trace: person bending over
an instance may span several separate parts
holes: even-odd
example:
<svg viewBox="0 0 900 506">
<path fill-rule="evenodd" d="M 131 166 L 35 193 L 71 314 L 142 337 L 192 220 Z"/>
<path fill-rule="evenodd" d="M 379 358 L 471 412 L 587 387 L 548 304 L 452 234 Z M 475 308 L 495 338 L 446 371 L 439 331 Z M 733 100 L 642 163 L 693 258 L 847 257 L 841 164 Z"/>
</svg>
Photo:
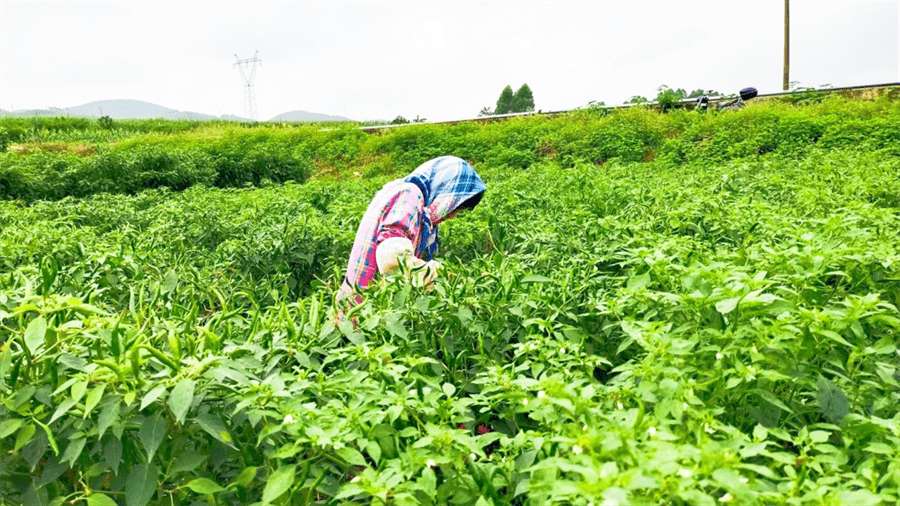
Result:
<svg viewBox="0 0 900 506">
<path fill-rule="evenodd" d="M 459 211 L 474 208 L 480 201 L 486 189 L 486 185 L 470 164 L 458 157 L 444 156 L 425 162 L 404 178 L 389 182 L 374 196 L 359 225 L 338 300 L 346 299 L 357 289 L 365 289 L 377 274 L 388 276 L 396 273 L 400 268 L 400 261 L 405 262 L 406 272 L 416 271 L 426 288 L 434 282 L 440 264 L 433 259 L 438 247 L 438 224 L 454 217 Z M 357 304 L 363 300 L 357 295 L 354 299 Z"/>
</svg>

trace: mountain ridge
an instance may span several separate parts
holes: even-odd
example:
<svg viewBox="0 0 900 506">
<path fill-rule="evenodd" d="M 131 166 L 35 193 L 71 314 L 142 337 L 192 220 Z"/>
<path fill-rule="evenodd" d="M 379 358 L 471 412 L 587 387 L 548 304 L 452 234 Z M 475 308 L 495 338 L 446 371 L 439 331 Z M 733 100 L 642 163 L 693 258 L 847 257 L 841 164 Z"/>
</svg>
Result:
<svg viewBox="0 0 900 506">
<path fill-rule="evenodd" d="M 228 114 L 218 116 L 189 111 L 181 111 L 144 101 L 132 99 L 116 99 L 112 100 L 100 100 L 72 107 L 62 108 L 16 110 L 12 111 L 0 109 L 0 117 L 24 117 L 69 116 L 95 118 L 103 116 L 108 116 L 113 119 L 152 119 L 157 118 L 175 120 L 194 120 L 205 121 L 218 120 L 246 122 L 251 120 L 237 116 Z M 351 122 L 355 120 L 339 116 L 297 110 L 279 114 L 265 122 Z"/>
</svg>

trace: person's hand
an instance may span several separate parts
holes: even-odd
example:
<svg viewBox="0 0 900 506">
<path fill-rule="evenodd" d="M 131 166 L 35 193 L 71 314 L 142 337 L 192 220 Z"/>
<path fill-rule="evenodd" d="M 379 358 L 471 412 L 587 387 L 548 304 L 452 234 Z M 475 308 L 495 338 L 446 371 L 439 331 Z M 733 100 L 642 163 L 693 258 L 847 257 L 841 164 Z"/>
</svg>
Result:
<svg viewBox="0 0 900 506">
<path fill-rule="evenodd" d="M 415 278 L 419 282 L 419 286 L 423 286 L 426 290 L 430 290 L 434 288 L 434 282 L 438 274 L 439 269 L 441 268 L 441 264 L 434 260 L 432 260 L 415 269 Z"/>
</svg>

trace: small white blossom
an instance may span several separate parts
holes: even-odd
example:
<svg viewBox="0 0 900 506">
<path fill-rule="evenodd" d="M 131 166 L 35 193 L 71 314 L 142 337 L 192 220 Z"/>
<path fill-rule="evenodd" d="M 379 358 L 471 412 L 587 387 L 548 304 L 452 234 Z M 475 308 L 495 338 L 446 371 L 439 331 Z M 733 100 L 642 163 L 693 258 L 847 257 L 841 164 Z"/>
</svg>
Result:
<svg viewBox="0 0 900 506">
<path fill-rule="evenodd" d="M 693 472 L 689 470 L 684 468 L 680 468 L 677 472 L 677 473 L 680 477 L 687 478 L 691 476 Z"/>
<path fill-rule="evenodd" d="M 566 354 L 566 350 L 565 347 L 561 347 L 560 350 L 560 354 Z"/>
<path fill-rule="evenodd" d="M 522 400 L 522 404 L 525 405 L 529 404 L 528 403 L 528 399 L 526 398 Z"/>
<path fill-rule="evenodd" d="M 294 419 L 291 414 L 287 414 L 284 418 L 283 423 L 285 425 L 289 425 L 294 423 Z"/>
<path fill-rule="evenodd" d="M 469 456 L 469 458 L 471 461 L 475 461 L 477 459 L 477 455 L 473 453 L 472 452 Z"/>
<path fill-rule="evenodd" d="M 546 394 L 545 393 L 544 391 L 539 391 L 537 394 L 537 398 L 542 399 L 540 398 L 544 398 Z"/>
<path fill-rule="evenodd" d="M 436 464 L 434 460 L 433 459 L 429 459 L 426 463 L 426 466 L 430 468 L 435 468 L 436 466 Z"/>
<path fill-rule="evenodd" d="M 588 426 L 586 424 L 584 425 L 583 425 L 582 429 L 583 431 L 587 431 L 588 430 Z"/>
<path fill-rule="evenodd" d="M 749 482 L 749 479 L 744 477 L 739 478 L 739 480 L 740 482 L 745 484 Z"/>
<path fill-rule="evenodd" d="M 617 402 L 617 409 L 621 410 L 625 408 L 621 402 Z"/>
<path fill-rule="evenodd" d="M 719 499 L 721 502 L 726 503 L 732 502 L 734 500 L 733 495 L 732 497 L 730 493 L 727 493 L 722 496 Z"/>
<path fill-rule="evenodd" d="M 583 448 L 582 447 L 578 445 L 574 445 L 572 448 L 572 452 L 575 454 L 580 454 L 583 452 Z"/>
<path fill-rule="evenodd" d="M 724 356 L 721 352 L 716 354 L 716 358 L 717 360 L 721 360 L 725 357 Z"/>
<path fill-rule="evenodd" d="M 350 482 L 353 483 L 357 483 L 361 480 L 360 476 L 354 476 L 356 477 L 352 478 Z"/>
<path fill-rule="evenodd" d="M 652 437 L 655 437 L 657 430 L 656 428 L 651 426 L 648 430 L 648 434 Z"/>
</svg>

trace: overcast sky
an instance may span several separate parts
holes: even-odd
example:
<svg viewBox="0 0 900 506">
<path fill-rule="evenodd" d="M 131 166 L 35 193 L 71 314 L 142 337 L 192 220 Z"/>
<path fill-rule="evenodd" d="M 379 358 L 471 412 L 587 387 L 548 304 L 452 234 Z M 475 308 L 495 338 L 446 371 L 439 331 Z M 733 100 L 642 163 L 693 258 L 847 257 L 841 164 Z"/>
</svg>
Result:
<svg viewBox="0 0 900 506">
<path fill-rule="evenodd" d="M 239 72 L 233 68 L 236 57 L 251 58 L 257 50 L 261 61 L 254 83 L 259 119 L 266 120 L 284 112 L 297 110 L 345 116 L 355 120 L 391 119 L 399 115 L 436 121 L 474 117 L 485 106 L 493 107 L 506 84 L 517 90 L 525 82 L 532 89 L 537 110 L 567 110 L 600 100 L 609 105 L 623 103 L 634 95 L 654 96 L 659 85 L 690 90 L 700 88 L 731 92 L 753 85 L 763 94 L 782 89 L 784 1 L 777 1 L 481 2 L 19 2 L 3 0 L 0 4 L 0 106 L 4 109 L 65 108 L 105 99 L 136 99 L 179 110 L 218 115 L 244 115 L 244 88 Z M 794 1 L 790 3 L 791 80 L 806 86 L 849 86 L 900 82 L 899 1 Z"/>
</svg>

